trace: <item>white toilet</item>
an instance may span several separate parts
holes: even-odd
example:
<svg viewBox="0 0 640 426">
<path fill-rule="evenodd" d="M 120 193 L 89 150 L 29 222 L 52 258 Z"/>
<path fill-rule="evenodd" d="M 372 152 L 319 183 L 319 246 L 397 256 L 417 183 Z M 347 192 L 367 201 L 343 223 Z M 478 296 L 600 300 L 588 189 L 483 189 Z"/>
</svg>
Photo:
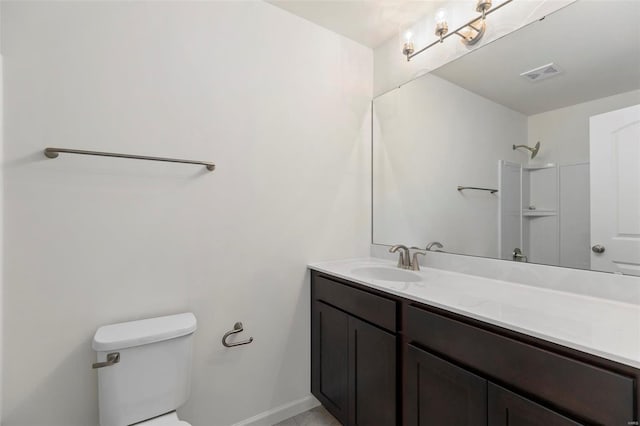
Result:
<svg viewBox="0 0 640 426">
<path fill-rule="evenodd" d="M 93 367 L 98 369 L 100 426 L 126 426 L 134 424 L 138 426 L 191 426 L 186 422 L 179 420 L 175 410 L 186 402 L 190 393 L 193 337 L 197 324 L 195 316 L 191 313 L 174 315 L 116 324 L 100 327 L 95 334 L 92 346 L 97 353 L 97 362 Z"/>
</svg>

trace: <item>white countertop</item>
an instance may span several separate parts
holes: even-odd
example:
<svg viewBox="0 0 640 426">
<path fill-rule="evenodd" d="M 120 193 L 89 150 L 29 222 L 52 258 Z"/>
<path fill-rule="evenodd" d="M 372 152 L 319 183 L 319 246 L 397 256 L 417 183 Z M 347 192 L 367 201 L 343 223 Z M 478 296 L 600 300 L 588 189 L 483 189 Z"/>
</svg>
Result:
<svg viewBox="0 0 640 426">
<path fill-rule="evenodd" d="M 640 369 L 640 306 L 601 298 L 486 278 L 422 266 L 421 271 L 412 271 L 423 279 L 418 282 L 401 282 L 372 279 L 354 274 L 351 270 L 369 266 L 379 266 L 396 267 L 396 262 L 374 258 L 367 258 L 313 263 L 308 265 L 310 269 L 362 284 L 369 287 L 476 319 Z"/>
</svg>

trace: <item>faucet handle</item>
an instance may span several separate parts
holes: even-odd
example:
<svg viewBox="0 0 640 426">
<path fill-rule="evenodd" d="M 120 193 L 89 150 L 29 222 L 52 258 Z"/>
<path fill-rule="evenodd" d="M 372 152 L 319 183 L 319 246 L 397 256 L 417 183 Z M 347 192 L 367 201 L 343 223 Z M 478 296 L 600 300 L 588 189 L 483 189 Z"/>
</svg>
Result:
<svg viewBox="0 0 640 426">
<path fill-rule="evenodd" d="M 412 258 L 410 265 L 410 269 L 415 271 L 419 271 L 420 269 L 418 258 L 417 256 L 420 255 L 426 255 L 426 251 L 422 250 L 421 248 L 415 247 L 411 247 L 411 250 L 414 250 Z"/>
<path fill-rule="evenodd" d="M 438 252 L 442 251 L 443 245 L 439 242 L 437 241 L 433 241 L 435 242 L 431 242 L 426 246 L 426 250 L 429 251 L 438 251 Z M 433 247 L 436 247 L 436 250 L 433 250 Z"/>
</svg>

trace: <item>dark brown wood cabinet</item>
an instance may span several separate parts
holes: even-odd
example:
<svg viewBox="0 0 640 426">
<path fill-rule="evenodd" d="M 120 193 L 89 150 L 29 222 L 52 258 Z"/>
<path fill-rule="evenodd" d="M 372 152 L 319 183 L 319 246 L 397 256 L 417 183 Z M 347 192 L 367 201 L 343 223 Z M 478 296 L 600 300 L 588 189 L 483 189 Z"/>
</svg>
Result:
<svg viewBox="0 0 640 426">
<path fill-rule="evenodd" d="M 536 426 L 540 425 L 549 426 L 579 426 L 583 424 L 574 421 L 566 417 L 543 406 L 494 384 L 489 383 L 488 388 L 488 422 L 489 426 Z"/>
<path fill-rule="evenodd" d="M 349 404 L 348 393 L 349 365 L 349 315 L 322 302 L 314 302 L 314 316 L 312 323 L 313 357 L 317 365 L 313 367 L 312 375 L 313 393 L 322 403 L 341 423 L 346 424 L 347 420 Z"/>
<path fill-rule="evenodd" d="M 312 315 L 312 392 L 344 426 L 467 426 L 506 426 L 637 425 L 640 398 L 638 392 L 639 370 L 634 368 L 434 307 L 372 289 L 362 285 L 312 271 L 311 305 Z"/>
<path fill-rule="evenodd" d="M 396 426 L 396 400 L 397 378 L 396 364 L 397 343 L 396 336 L 354 317 L 349 317 L 349 351 L 350 361 L 349 365 L 350 373 L 349 382 L 350 388 L 349 425 L 368 426 Z"/>
<path fill-rule="evenodd" d="M 487 417 L 487 380 L 433 355 L 412 345 L 408 345 L 405 363 L 406 384 L 404 397 L 406 414 L 404 424 L 414 426 L 435 426 L 446 425 L 469 426 L 485 426 Z"/>
<path fill-rule="evenodd" d="M 375 324 L 395 324 L 395 302 L 347 287 L 339 288 L 339 292 L 330 292 L 336 283 L 321 280 L 313 287 L 312 312 L 312 392 L 322 403 L 343 425 L 356 426 L 396 426 L 398 417 L 397 402 L 398 380 L 397 362 L 398 344 L 396 335 Z M 361 317 L 355 316 L 342 310 L 346 304 Z M 385 316 L 385 309 L 389 308 L 391 302 L 390 316 Z"/>
<path fill-rule="evenodd" d="M 406 333 L 411 341 L 440 354 L 466 369 L 472 370 L 494 382 L 502 383 L 527 395 L 534 395 L 536 399 L 546 404 L 561 407 L 565 411 L 594 424 L 615 425 L 624 425 L 635 419 L 636 377 L 596 365 L 591 362 L 541 347 L 542 342 L 526 342 L 514 337 L 499 334 L 454 316 L 411 304 L 406 307 Z"/>
</svg>

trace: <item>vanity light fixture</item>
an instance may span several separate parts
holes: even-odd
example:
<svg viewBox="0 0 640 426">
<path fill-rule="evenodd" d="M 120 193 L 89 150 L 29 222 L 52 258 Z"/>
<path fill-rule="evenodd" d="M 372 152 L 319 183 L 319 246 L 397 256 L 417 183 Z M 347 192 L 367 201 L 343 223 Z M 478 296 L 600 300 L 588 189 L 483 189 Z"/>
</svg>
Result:
<svg viewBox="0 0 640 426">
<path fill-rule="evenodd" d="M 403 54 L 407 56 L 411 55 L 414 51 L 414 45 L 412 41 L 413 34 L 410 30 L 406 30 L 403 35 L 404 37 L 403 50 Z"/>
<path fill-rule="evenodd" d="M 413 42 L 409 40 L 405 40 L 402 51 L 408 62 L 414 57 L 437 44 L 442 42 L 451 35 L 458 35 L 463 43 L 468 46 L 475 45 L 484 35 L 486 28 L 486 16 L 492 13 L 513 1 L 514 0 L 505 0 L 498 5 L 492 8 L 492 0 L 477 0 L 476 11 L 481 13 L 481 16 L 472 19 L 449 34 L 446 18 L 446 11 L 442 8 L 436 13 L 435 20 L 436 21 L 435 34 L 439 39 L 417 51 L 415 51 Z"/>
<path fill-rule="evenodd" d="M 441 9 L 436 13 L 435 20 L 436 22 L 435 35 L 439 37 L 440 43 L 444 42 L 443 41 L 443 37 L 447 34 L 448 30 L 448 25 L 446 19 L 446 9 Z"/>
</svg>

